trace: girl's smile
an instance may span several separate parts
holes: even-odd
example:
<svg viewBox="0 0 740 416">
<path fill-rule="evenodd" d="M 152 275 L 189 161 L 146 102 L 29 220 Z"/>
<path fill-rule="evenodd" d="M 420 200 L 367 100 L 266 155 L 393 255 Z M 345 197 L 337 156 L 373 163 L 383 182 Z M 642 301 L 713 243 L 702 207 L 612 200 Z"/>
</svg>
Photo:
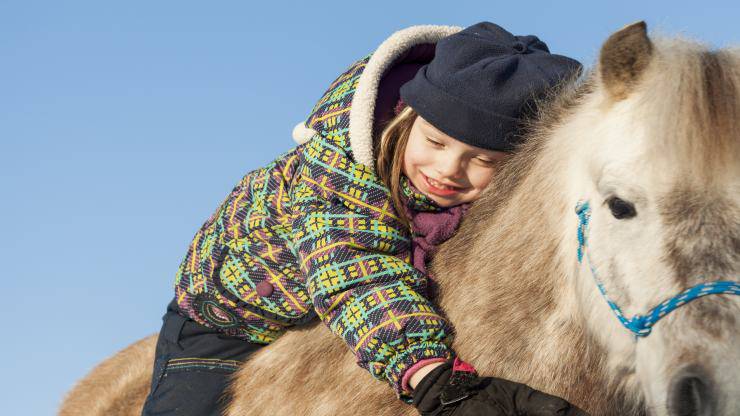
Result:
<svg viewBox="0 0 740 416">
<path fill-rule="evenodd" d="M 499 162 L 507 157 L 508 153 L 474 147 L 447 135 L 436 128 L 420 116 L 417 116 L 411 128 L 404 155 L 403 172 L 416 188 L 440 206 L 449 207 L 476 200 L 490 182 Z"/>
<path fill-rule="evenodd" d="M 425 180 L 430 192 L 438 196 L 447 197 L 461 192 L 465 189 L 463 187 L 452 185 L 442 183 L 427 176 L 422 173 L 422 176 Z"/>
</svg>

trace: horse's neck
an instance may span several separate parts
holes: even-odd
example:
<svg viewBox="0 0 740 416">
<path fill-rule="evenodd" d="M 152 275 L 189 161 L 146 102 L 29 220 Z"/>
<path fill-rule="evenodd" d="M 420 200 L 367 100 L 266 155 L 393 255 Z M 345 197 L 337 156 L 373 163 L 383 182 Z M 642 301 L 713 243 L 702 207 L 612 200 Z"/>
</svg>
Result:
<svg viewBox="0 0 740 416">
<path fill-rule="evenodd" d="M 625 411 L 610 408 L 610 401 L 625 402 L 604 394 L 605 391 L 621 391 L 613 386 L 606 352 L 589 333 L 579 295 L 579 270 L 576 260 L 576 236 L 577 216 L 573 213 L 572 196 L 562 187 L 570 178 L 568 154 L 548 154 L 548 150 L 540 148 L 540 153 L 505 175 L 511 176 L 524 174 L 520 179 L 503 178 L 517 182 L 500 195 L 486 196 L 471 209 L 456 237 L 442 247 L 434 264 L 435 275 L 440 276 L 440 304 L 456 328 L 455 348 L 462 358 L 475 364 L 482 374 L 513 379 L 570 399 L 580 404 L 590 403 L 589 408 L 598 410 L 597 414 L 611 414 Z M 553 147 L 552 153 L 562 152 Z"/>
<path fill-rule="evenodd" d="M 568 344 L 557 342 L 565 324 L 577 329 L 581 326 L 579 306 L 573 299 L 574 252 L 567 253 L 573 246 L 562 231 L 559 222 L 568 221 L 566 200 L 555 188 L 562 174 L 555 161 L 538 158 L 525 167 L 529 170 L 505 195 L 488 196 L 475 204 L 465 219 L 456 237 L 442 248 L 434 265 L 436 274 L 440 276 L 441 297 L 440 302 L 457 330 L 458 341 L 463 349 L 474 355 L 476 366 L 485 363 L 498 369 L 508 367 L 521 370 L 522 366 L 544 353 L 542 359 L 556 363 Z M 484 316 L 486 322 L 475 322 L 470 316 Z M 495 210 L 491 212 L 491 200 L 495 200 Z M 583 339 L 582 330 L 575 335 Z"/>
</svg>

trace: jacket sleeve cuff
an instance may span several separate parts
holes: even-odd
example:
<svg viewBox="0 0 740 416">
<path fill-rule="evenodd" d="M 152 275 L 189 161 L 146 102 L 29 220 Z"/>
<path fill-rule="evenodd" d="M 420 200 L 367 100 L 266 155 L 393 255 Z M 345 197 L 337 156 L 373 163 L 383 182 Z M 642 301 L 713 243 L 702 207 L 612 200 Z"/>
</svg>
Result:
<svg viewBox="0 0 740 416">
<path fill-rule="evenodd" d="M 423 365 L 416 365 L 428 360 L 436 360 L 445 361 L 452 358 L 454 354 L 448 346 L 442 343 L 436 342 L 420 342 L 412 345 L 389 361 L 386 367 L 385 372 L 386 377 L 393 387 L 400 399 L 407 403 L 412 403 L 412 392 L 408 386 L 407 381 L 405 388 L 403 384 L 404 374 L 411 369 L 415 371 Z"/>
</svg>

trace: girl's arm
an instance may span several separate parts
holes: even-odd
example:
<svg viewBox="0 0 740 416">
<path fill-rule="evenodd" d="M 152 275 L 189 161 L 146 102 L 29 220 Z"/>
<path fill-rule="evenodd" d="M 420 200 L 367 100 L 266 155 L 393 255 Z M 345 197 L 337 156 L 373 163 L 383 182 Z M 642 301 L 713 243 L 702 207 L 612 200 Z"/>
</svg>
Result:
<svg viewBox="0 0 740 416">
<path fill-rule="evenodd" d="M 410 370 L 428 371 L 424 363 L 451 359 L 451 327 L 425 296 L 427 277 L 399 256 L 408 254 L 410 243 L 408 232 L 389 207 L 391 203 L 387 191 L 364 165 L 355 164 L 335 149 L 329 149 L 316 139 L 304 152 L 303 168 L 293 189 L 293 235 L 294 249 L 307 282 L 308 290 L 318 314 L 332 332 L 342 337 L 355 354 L 359 365 L 369 370 L 375 378 L 389 380 L 403 400 L 410 400 L 410 389 L 402 386 L 404 372 Z"/>
</svg>

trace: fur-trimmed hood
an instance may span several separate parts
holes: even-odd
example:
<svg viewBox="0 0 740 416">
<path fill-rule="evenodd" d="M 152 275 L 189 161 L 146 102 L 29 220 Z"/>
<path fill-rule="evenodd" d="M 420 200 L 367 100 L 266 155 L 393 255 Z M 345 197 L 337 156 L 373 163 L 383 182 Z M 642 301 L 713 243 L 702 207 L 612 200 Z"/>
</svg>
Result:
<svg viewBox="0 0 740 416">
<path fill-rule="evenodd" d="M 387 39 L 371 54 L 356 62 L 333 82 L 314 108 L 306 121 L 299 124 L 293 129 L 293 139 L 301 145 L 317 134 L 324 135 L 347 134 L 349 138 L 351 156 L 355 162 L 361 163 L 374 170 L 373 138 L 379 128 L 392 117 L 395 105 L 398 100 L 398 90 L 402 84 L 411 79 L 417 70 L 434 57 L 434 46 L 440 39 L 460 31 L 461 27 L 424 25 L 411 27 L 396 32 Z"/>
</svg>

